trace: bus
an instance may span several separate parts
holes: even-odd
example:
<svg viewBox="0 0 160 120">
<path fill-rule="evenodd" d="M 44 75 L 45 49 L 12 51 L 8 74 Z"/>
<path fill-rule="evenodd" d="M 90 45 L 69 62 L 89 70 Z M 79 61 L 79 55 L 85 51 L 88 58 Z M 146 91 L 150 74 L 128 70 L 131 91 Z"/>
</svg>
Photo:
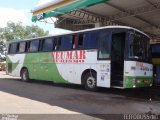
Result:
<svg viewBox="0 0 160 120">
<path fill-rule="evenodd" d="M 95 28 L 62 34 L 19 41 L 9 42 L 8 44 L 7 67 L 7 74 L 14 76 L 21 77 L 22 81 L 28 81 L 32 79 L 41 80 L 52 81 L 56 83 L 66 83 L 79 84 L 84 86 L 87 90 L 94 91 L 99 87 L 111 88 L 123 88 L 121 89 L 130 88 L 148 87 L 152 86 L 153 76 L 153 67 L 151 61 L 150 37 L 141 31 L 131 27 L 123 26 L 107 26 L 105 27 Z"/>
</svg>

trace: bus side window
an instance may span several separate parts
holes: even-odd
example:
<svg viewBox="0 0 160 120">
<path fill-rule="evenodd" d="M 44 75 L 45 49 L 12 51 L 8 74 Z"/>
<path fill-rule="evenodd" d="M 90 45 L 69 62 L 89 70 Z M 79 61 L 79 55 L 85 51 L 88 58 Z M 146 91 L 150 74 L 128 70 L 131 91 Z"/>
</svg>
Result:
<svg viewBox="0 0 160 120">
<path fill-rule="evenodd" d="M 62 41 L 61 50 L 71 50 L 73 46 L 72 43 L 73 45 L 73 36 L 71 35 L 66 35 L 62 37 Z"/>
<path fill-rule="evenodd" d="M 60 50 L 61 48 L 61 37 L 56 37 L 55 39 L 54 37 L 55 50 Z"/>
<path fill-rule="evenodd" d="M 93 31 L 95 32 L 90 32 L 85 34 L 84 43 L 83 48 L 86 49 L 97 49 L 98 45 L 98 44 L 97 36 L 98 32 Z"/>
<path fill-rule="evenodd" d="M 39 48 L 39 40 L 33 40 L 32 42 L 31 40 L 29 51 L 32 52 L 38 52 Z"/>
<path fill-rule="evenodd" d="M 54 44 L 53 46 L 54 48 L 53 47 L 54 51 L 57 50 L 57 38 L 54 38 L 53 44 Z"/>
<path fill-rule="evenodd" d="M 7 47 L 7 53 L 10 54 L 10 52 L 11 44 L 8 44 Z"/>
<path fill-rule="evenodd" d="M 30 52 L 30 41 L 27 41 L 26 50 L 26 52 Z"/>
<path fill-rule="evenodd" d="M 57 50 L 56 49 L 56 39 L 54 38 L 52 38 L 53 42 L 53 51 Z"/>
<path fill-rule="evenodd" d="M 16 53 L 19 53 L 20 45 L 20 43 L 17 43 L 17 48 Z"/>
<path fill-rule="evenodd" d="M 17 52 L 21 53 L 25 52 L 26 44 L 26 42 L 20 42 L 19 45 L 19 51 Z"/>
<path fill-rule="evenodd" d="M 76 49 L 77 45 L 77 35 L 73 35 L 72 44 L 72 49 Z"/>
<path fill-rule="evenodd" d="M 83 48 L 84 38 L 84 34 L 79 34 L 78 39 L 78 43 L 77 47 L 78 49 Z"/>
<path fill-rule="evenodd" d="M 53 50 L 53 39 L 51 38 L 46 38 L 48 39 L 44 39 L 42 45 L 42 51 L 45 52 L 49 52 Z"/>
<path fill-rule="evenodd" d="M 11 43 L 9 49 L 9 54 L 15 54 L 17 51 L 17 43 Z"/>
<path fill-rule="evenodd" d="M 45 40 L 46 39 L 42 39 L 40 40 L 39 41 L 39 51 L 43 51 L 43 47 Z"/>
<path fill-rule="evenodd" d="M 98 55 L 98 59 L 108 59 L 110 56 L 110 37 L 109 33 L 101 31 L 99 34 L 98 38 L 99 40 L 99 46 Z"/>
</svg>

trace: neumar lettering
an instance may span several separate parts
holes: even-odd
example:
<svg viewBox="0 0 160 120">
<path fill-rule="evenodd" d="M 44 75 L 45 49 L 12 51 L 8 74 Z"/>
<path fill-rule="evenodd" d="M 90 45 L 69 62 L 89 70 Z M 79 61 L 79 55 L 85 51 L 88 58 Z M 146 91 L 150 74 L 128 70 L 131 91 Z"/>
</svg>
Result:
<svg viewBox="0 0 160 120">
<path fill-rule="evenodd" d="M 86 58 L 86 51 L 85 50 L 81 50 L 79 51 L 62 51 L 54 52 L 52 53 L 53 59 L 54 62 L 59 63 L 83 63 Z"/>
</svg>

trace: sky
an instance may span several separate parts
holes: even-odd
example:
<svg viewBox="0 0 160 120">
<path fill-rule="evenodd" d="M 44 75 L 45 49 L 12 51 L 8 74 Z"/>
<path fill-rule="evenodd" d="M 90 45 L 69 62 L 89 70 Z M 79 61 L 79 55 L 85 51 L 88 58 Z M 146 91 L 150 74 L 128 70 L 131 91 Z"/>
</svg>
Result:
<svg viewBox="0 0 160 120">
<path fill-rule="evenodd" d="M 18 21 L 23 23 L 23 25 L 33 25 L 31 24 L 37 25 L 45 30 L 48 30 L 50 34 L 64 33 L 67 31 L 60 29 L 54 28 L 54 26 L 55 25 L 51 24 L 40 22 L 33 23 L 31 20 L 32 16 L 31 10 L 35 7 L 39 5 L 46 4 L 44 3 L 48 2 L 52 0 L 0 0 L 0 27 L 2 28 L 6 26 L 7 22 L 11 21 L 17 23 Z"/>
</svg>

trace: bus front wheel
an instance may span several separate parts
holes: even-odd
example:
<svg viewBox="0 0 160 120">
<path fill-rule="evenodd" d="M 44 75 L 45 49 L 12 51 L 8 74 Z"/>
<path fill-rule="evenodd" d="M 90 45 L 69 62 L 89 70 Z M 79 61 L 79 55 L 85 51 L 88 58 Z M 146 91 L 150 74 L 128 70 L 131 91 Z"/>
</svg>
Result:
<svg viewBox="0 0 160 120">
<path fill-rule="evenodd" d="M 97 77 L 95 72 L 88 72 L 85 76 L 85 83 L 84 81 L 85 89 L 86 89 L 90 91 L 96 91 L 97 89 Z"/>
<path fill-rule="evenodd" d="M 25 82 L 28 82 L 29 80 L 29 74 L 27 69 L 22 69 L 21 74 L 21 80 Z"/>
</svg>

